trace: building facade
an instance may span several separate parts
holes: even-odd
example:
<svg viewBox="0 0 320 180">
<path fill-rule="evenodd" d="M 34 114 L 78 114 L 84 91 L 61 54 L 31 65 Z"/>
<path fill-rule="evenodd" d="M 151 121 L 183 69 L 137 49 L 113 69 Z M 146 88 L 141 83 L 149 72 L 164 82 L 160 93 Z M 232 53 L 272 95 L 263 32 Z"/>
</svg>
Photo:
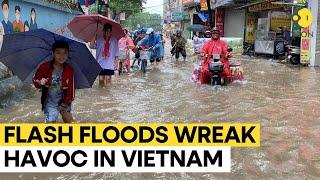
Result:
<svg viewBox="0 0 320 180">
<path fill-rule="evenodd" d="M 2 4 L 1 13 L 1 20 L 2 22 L 0 26 L 2 34 L 5 34 L 18 32 L 22 32 L 38 28 L 43 28 L 67 36 L 71 37 L 71 33 L 67 31 L 66 25 L 71 21 L 73 17 L 77 15 L 82 14 L 77 8 L 77 2 L 73 0 L 74 1 L 63 1 L 41 0 L 37 1 L 31 0 L 0 0 Z"/>
</svg>

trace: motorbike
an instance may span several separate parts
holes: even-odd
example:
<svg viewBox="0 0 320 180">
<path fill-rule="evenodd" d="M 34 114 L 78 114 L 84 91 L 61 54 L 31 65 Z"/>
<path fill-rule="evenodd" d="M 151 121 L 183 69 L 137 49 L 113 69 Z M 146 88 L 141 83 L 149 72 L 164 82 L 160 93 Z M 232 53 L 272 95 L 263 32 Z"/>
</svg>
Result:
<svg viewBox="0 0 320 180">
<path fill-rule="evenodd" d="M 220 60 L 220 54 L 213 54 L 212 57 L 213 61 L 208 65 L 209 72 L 211 72 L 211 85 L 215 86 L 218 85 L 226 85 L 226 81 L 225 80 L 221 75 L 223 71 L 224 67 L 224 65 Z"/>
<path fill-rule="evenodd" d="M 213 62 L 211 62 L 208 66 L 209 72 L 213 73 L 212 74 L 211 79 L 211 85 L 215 86 L 216 85 L 226 85 L 227 83 L 226 81 L 221 75 L 224 69 L 224 64 L 219 60 L 221 59 L 220 54 L 213 54 L 212 56 Z M 228 59 L 232 57 L 231 51 L 232 53 L 233 49 L 232 48 L 228 48 L 227 53 L 226 55 Z"/>
<path fill-rule="evenodd" d="M 287 58 L 290 63 L 294 65 L 300 64 L 300 47 L 294 46 L 287 46 L 288 54 Z"/>
<path fill-rule="evenodd" d="M 139 49 L 140 57 L 138 61 L 138 66 L 139 64 L 140 70 L 144 73 L 146 73 L 147 63 L 148 59 L 149 60 L 151 56 L 152 51 L 151 53 L 153 47 L 147 48 L 149 49 L 143 49 L 140 47 Z"/>
<path fill-rule="evenodd" d="M 213 61 L 209 64 L 208 65 L 208 69 L 211 74 L 211 79 L 210 84 L 214 86 L 217 85 L 226 85 L 234 81 L 240 81 L 244 80 L 243 69 L 240 63 L 231 61 L 230 59 L 232 56 L 232 48 L 228 48 L 226 56 L 227 56 L 229 64 L 231 76 L 230 79 L 226 80 L 222 75 L 222 74 L 224 70 L 224 65 L 221 61 L 221 57 L 220 54 L 206 55 L 201 55 L 202 59 L 203 57 L 208 58 L 212 58 Z M 203 65 L 201 62 L 198 62 L 194 63 L 194 68 L 191 80 L 196 83 L 200 83 L 200 78 L 201 70 Z"/>
</svg>

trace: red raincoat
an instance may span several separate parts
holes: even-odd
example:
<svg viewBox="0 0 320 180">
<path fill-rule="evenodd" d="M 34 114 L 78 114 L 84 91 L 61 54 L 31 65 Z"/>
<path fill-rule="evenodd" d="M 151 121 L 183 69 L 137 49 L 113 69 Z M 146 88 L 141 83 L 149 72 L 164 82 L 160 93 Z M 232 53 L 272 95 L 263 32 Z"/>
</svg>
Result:
<svg viewBox="0 0 320 180">
<path fill-rule="evenodd" d="M 231 76 L 230 69 L 227 57 L 227 49 L 228 47 L 226 42 L 221 40 L 212 40 L 212 39 L 206 43 L 203 47 L 202 52 L 202 54 L 206 55 L 219 54 L 222 56 L 221 61 L 224 65 L 224 70 L 221 75 L 221 76 L 227 80 L 229 80 Z M 200 73 L 200 77 L 199 77 L 201 84 L 210 84 L 211 74 L 208 69 L 208 65 L 212 62 L 212 59 L 211 58 L 207 58 L 203 60 L 201 69 Z"/>
<path fill-rule="evenodd" d="M 41 87 L 42 91 L 42 95 L 41 100 L 43 110 L 46 104 L 49 92 L 49 88 L 51 84 L 52 79 L 53 67 L 53 61 L 50 61 L 45 63 L 41 64 L 34 76 L 33 79 L 33 84 L 34 84 L 36 88 L 40 89 Z M 70 105 L 74 99 L 75 92 L 74 85 L 74 71 L 72 67 L 67 64 L 64 64 L 64 67 L 61 79 L 62 83 L 63 94 L 62 103 L 67 104 L 65 105 Z M 47 82 L 46 86 L 41 86 L 41 84 L 39 83 L 42 78 L 50 79 Z"/>
</svg>

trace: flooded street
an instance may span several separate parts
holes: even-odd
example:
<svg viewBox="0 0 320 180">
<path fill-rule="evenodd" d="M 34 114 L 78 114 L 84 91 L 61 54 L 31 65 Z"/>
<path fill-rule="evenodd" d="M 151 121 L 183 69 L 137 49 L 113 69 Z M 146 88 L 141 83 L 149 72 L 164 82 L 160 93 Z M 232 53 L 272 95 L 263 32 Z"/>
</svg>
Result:
<svg viewBox="0 0 320 180">
<path fill-rule="evenodd" d="M 261 148 L 232 148 L 232 173 L 205 174 L 201 173 L 159 173 L 151 174 L 147 173 L 67 174 L 3 174 L 0 179 L 146 179 L 257 179 L 265 178 L 276 179 L 317 179 L 320 175 L 320 69 L 299 67 L 292 67 L 267 60 L 241 57 L 241 61 L 245 72 L 245 81 L 232 84 L 228 86 L 216 88 L 208 85 L 195 84 L 190 80 L 193 67 L 192 62 L 176 62 L 168 58 L 161 64 L 148 71 L 145 76 L 138 72 L 114 77 L 112 86 L 101 89 L 96 83 L 92 89 L 76 91 L 76 99 L 73 104 L 73 113 L 77 122 L 82 123 L 257 123 L 261 123 Z M 44 117 L 41 111 L 40 98 L 40 92 L 31 96 L 0 112 L 0 123 L 42 123 Z"/>
</svg>

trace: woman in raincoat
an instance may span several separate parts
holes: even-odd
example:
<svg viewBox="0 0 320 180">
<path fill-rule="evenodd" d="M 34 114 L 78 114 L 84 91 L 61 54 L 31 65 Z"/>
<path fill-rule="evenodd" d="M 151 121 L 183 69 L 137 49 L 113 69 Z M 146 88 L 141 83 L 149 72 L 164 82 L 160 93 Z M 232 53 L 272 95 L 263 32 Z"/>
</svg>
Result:
<svg viewBox="0 0 320 180">
<path fill-rule="evenodd" d="M 149 28 L 147 31 L 147 36 L 143 38 L 139 43 L 138 41 L 138 47 L 140 47 L 144 45 L 149 49 L 151 50 L 151 52 L 150 63 L 152 64 L 156 61 L 158 65 L 159 61 L 160 63 L 161 51 L 162 42 L 161 44 L 161 38 L 159 34 L 154 32 L 152 28 Z"/>
<path fill-rule="evenodd" d="M 124 66 L 127 70 L 127 72 L 130 72 L 130 50 L 134 49 L 135 46 L 132 40 L 129 35 L 129 33 L 127 29 L 124 29 L 124 31 L 126 35 L 126 36 L 123 37 L 119 40 L 118 45 L 120 53 L 120 55 L 122 51 L 123 52 L 126 54 L 127 58 L 124 62 Z"/>
</svg>

